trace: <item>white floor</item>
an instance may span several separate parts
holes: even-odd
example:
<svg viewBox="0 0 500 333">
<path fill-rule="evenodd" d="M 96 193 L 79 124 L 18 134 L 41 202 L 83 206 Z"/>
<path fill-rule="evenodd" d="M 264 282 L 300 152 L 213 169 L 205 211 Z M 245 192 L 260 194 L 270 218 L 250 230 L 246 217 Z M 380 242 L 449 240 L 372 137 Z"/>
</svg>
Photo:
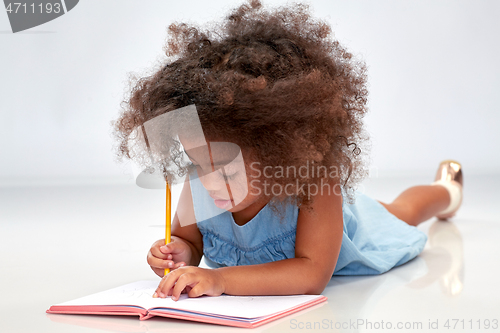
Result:
<svg viewBox="0 0 500 333">
<path fill-rule="evenodd" d="M 160 318 L 140 321 L 135 317 L 49 315 L 44 312 L 51 305 L 138 280 L 157 278 L 144 260 L 150 245 L 163 236 L 164 193 L 157 190 L 145 190 L 132 185 L 19 187 L 0 187 L 0 332 L 206 332 L 244 331 L 239 329 Z M 428 233 L 429 240 L 422 254 L 411 262 L 378 276 L 334 277 L 323 293 L 329 298 L 328 303 L 266 325 L 251 331 L 270 332 L 324 331 L 329 332 L 442 332 L 487 332 L 500 331 L 500 289 L 499 285 L 500 223 L 500 176 L 466 176 L 464 203 L 458 215 L 451 222 L 427 221 L 418 227 Z M 370 178 L 360 188 L 377 199 L 389 201 L 407 186 L 431 182 L 425 177 L 407 178 Z"/>
</svg>

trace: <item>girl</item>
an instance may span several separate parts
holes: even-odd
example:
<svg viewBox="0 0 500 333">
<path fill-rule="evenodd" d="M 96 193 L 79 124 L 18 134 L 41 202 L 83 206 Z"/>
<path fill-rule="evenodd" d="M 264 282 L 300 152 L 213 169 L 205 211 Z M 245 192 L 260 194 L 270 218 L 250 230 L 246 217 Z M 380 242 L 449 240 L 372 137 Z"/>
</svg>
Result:
<svg viewBox="0 0 500 333">
<path fill-rule="evenodd" d="M 367 110 L 366 68 L 330 36 L 330 27 L 325 23 L 312 19 L 305 5 L 295 5 L 274 10 L 264 10 L 259 1 L 253 0 L 233 11 L 222 24 L 207 33 L 185 24 L 170 25 L 166 53 L 172 59 L 154 74 L 138 81 L 126 104 L 126 108 L 115 124 L 115 133 L 120 143 L 119 156 L 131 158 L 128 136 L 152 118 L 195 104 L 206 141 L 205 149 L 180 132 L 179 139 L 191 163 L 172 224 L 172 242 L 166 245 L 164 239 L 155 242 L 148 253 L 147 262 L 162 279 L 156 291 L 156 297 L 172 296 L 175 301 L 183 291 L 190 297 L 205 295 L 280 295 L 321 293 L 333 275 L 379 274 L 410 260 L 422 252 L 427 236 L 414 226 L 434 216 L 444 219 L 452 216 L 461 204 L 462 184 L 460 164 L 451 160 L 441 163 L 434 184 L 411 187 L 387 205 L 354 190 L 366 173 L 364 153 L 367 140 L 362 121 Z M 239 163 L 224 164 L 221 158 L 229 149 L 221 143 L 232 143 L 241 149 Z M 202 219 L 203 214 L 216 208 L 223 209 L 223 213 Z M 236 180 L 246 185 L 241 192 L 227 185 Z M 197 268 L 203 255 L 212 269 Z M 177 154 L 164 157 L 164 165 L 175 163 Z M 163 277 L 164 268 L 170 268 L 171 272 Z M 215 168 L 219 162 L 225 166 Z"/>
</svg>

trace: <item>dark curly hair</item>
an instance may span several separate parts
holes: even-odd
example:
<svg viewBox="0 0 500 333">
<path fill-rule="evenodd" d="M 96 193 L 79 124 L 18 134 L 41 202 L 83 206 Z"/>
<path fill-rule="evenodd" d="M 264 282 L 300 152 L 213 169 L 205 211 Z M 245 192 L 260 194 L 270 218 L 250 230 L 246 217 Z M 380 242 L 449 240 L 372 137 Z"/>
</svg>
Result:
<svg viewBox="0 0 500 333">
<path fill-rule="evenodd" d="M 235 143 L 262 166 L 304 166 L 312 163 L 316 166 L 334 167 L 339 171 L 337 181 L 347 202 L 353 202 L 355 186 L 367 175 L 361 147 L 366 151 L 367 136 L 361 121 L 367 110 L 366 68 L 363 62 L 357 60 L 331 36 L 331 27 L 326 23 L 312 18 L 306 5 L 295 4 L 275 9 L 265 9 L 258 0 L 251 0 L 237 8 L 221 23 L 212 25 L 210 30 L 203 30 L 184 23 L 169 25 L 168 30 L 169 36 L 165 48 L 167 60 L 158 71 L 148 76 L 135 80 L 118 119 L 113 124 L 115 137 L 119 143 L 117 151 L 118 161 L 124 157 L 132 158 L 127 139 L 133 130 L 158 115 L 192 104 L 196 105 L 202 127 L 208 141 L 223 141 Z M 283 177 L 271 179 L 272 184 L 319 184 L 328 177 L 325 173 L 323 177 Z M 298 192 L 292 199 L 296 205 L 308 207 L 313 199 Z M 166 156 L 167 163 L 174 163 L 175 158 Z"/>
</svg>

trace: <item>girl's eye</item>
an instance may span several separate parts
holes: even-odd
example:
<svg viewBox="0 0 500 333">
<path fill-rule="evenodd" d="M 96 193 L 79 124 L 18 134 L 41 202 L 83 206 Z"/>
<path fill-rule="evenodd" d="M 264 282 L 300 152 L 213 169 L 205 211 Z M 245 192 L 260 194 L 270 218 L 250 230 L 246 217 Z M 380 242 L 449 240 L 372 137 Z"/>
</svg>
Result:
<svg viewBox="0 0 500 333">
<path fill-rule="evenodd" d="M 219 169 L 218 173 L 219 177 L 224 179 L 225 181 L 233 179 L 236 176 L 237 172 L 234 173 L 230 175 L 224 175 L 224 174 L 221 170 L 223 169 Z M 192 162 L 190 162 L 189 167 L 194 168 L 201 168 L 200 165 L 196 164 L 195 164 Z M 201 171 L 203 171 L 202 169 Z"/>
<path fill-rule="evenodd" d="M 233 179 L 235 177 L 236 173 L 229 175 L 225 174 L 227 175 L 222 174 L 222 176 L 226 181 L 229 180 Z"/>
</svg>

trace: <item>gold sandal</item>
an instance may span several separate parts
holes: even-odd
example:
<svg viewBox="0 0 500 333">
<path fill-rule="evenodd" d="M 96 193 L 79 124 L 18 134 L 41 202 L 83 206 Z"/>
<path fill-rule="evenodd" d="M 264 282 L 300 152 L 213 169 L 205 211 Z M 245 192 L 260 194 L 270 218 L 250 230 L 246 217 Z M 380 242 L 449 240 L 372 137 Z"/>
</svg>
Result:
<svg viewBox="0 0 500 333">
<path fill-rule="evenodd" d="M 434 183 L 431 185 L 441 185 L 447 189 L 450 195 L 450 206 L 435 216 L 439 219 L 444 220 L 454 216 L 459 207 L 461 206 L 463 194 L 463 176 L 461 164 L 459 162 L 452 160 L 446 160 L 441 162 L 437 171 Z"/>
</svg>

